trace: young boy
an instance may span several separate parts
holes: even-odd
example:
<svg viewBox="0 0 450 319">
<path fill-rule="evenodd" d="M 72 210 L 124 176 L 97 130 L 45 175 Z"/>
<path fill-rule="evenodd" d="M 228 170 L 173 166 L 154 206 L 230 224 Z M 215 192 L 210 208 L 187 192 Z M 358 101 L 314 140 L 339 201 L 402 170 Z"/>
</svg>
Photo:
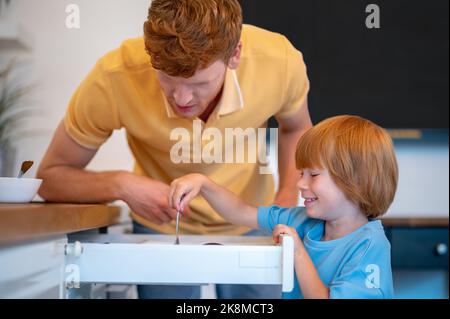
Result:
<svg viewBox="0 0 450 319">
<path fill-rule="evenodd" d="M 275 242 L 278 242 L 280 233 L 293 236 L 295 244 L 295 269 L 297 281 L 293 291 L 283 296 L 285 298 L 393 298 L 393 288 L 390 257 L 390 245 L 386 237 L 380 220 L 375 220 L 385 213 L 394 199 L 398 177 L 398 169 L 392 141 L 386 131 L 369 121 L 355 116 L 339 116 L 325 120 L 305 133 L 298 142 L 296 153 L 296 165 L 300 172 L 299 180 L 297 185 L 305 201 L 305 207 L 283 208 L 275 206 L 257 208 L 246 204 L 232 193 L 200 174 L 192 174 L 173 181 L 168 201 L 174 208 L 183 211 L 194 197 L 201 195 L 229 222 L 254 228 L 266 228 L 272 231 Z"/>
</svg>

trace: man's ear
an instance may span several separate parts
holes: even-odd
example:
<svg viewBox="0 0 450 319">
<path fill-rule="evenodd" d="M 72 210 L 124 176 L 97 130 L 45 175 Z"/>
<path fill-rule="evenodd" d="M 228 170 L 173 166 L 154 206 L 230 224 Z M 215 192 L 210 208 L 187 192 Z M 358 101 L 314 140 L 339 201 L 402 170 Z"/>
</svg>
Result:
<svg viewBox="0 0 450 319">
<path fill-rule="evenodd" d="M 233 70 L 237 69 L 239 65 L 241 56 L 242 48 L 242 42 L 240 41 L 236 47 L 233 54 L 228 63 L 228 67 Z"/>
</svg>

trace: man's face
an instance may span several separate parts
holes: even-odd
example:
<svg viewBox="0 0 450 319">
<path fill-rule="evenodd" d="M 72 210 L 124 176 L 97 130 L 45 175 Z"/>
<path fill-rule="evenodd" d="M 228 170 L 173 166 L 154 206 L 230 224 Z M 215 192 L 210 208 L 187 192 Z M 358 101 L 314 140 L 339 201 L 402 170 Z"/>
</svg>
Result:
<svg viewBox="0 0 450 319">
<path fill-rule="evenodd" d="M 176 114 L 183 118 L 195 118 L 201 116 L 222 90 L 225 78 L 227 66 L 223 61 L 217 60 L 208 67 L 197 71 L 192 78 L 174 77 L 170 76 L 160 71 L 156 71 L 159 82 L 168 102 Z"/>
</svg>

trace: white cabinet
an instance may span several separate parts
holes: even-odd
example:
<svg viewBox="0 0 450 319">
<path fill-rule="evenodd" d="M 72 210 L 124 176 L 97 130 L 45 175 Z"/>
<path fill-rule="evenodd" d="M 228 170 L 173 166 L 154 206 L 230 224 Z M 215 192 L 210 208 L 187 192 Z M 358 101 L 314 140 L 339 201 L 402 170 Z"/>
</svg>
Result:
<svg viewBox="0 0 450 319">
<path fill-rule="evenodd" d="M 67 242 L 66 235 L 35 242 L 28 242 L 6 247 L 0 247 L 0 298 L 34 298 L 32 299 L 41 298 L 51 299 L 64 297 L 64 287 L 63 287 L 65 267 L 65 262 L 64 247 Z"/>
<path fill-rule="evenodd" d="M 71 237 L 72 242 L 68 243 L 65 235 L 10 246 L 0 247 L 0 298 L 104 298 L 109 294 L 110 284 L 126 285 L 145 284 L 207 285 L 212 284 L 267 284 L 282 285 L 283 291 L 287 292 L 292 290 L 294 281 L 293 254 L 294 247 L 292 237 L 284 236 L 280 245 L 274 245 L 270 237 L 231 237 L 181 236 L 181 245 L 174 245 L 174 236 L 160 235 L 118 235 L 84 234 Z"/>
</svg>

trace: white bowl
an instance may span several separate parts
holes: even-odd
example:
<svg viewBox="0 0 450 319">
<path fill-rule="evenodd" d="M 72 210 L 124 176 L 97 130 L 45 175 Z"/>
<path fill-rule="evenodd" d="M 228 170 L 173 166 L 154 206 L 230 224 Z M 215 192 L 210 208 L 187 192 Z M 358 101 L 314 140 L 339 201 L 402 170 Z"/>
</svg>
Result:
<svg viewBox="0 0 450 319">
<path fill-rule="evenodd" d="M 36 195 L 40 186 L 42 182 L 42 179 L 22 178 L 14 178 L 0 177 L 0 202 L 7 203 L 27 203 L 31 202 Z"/>
</svg>

